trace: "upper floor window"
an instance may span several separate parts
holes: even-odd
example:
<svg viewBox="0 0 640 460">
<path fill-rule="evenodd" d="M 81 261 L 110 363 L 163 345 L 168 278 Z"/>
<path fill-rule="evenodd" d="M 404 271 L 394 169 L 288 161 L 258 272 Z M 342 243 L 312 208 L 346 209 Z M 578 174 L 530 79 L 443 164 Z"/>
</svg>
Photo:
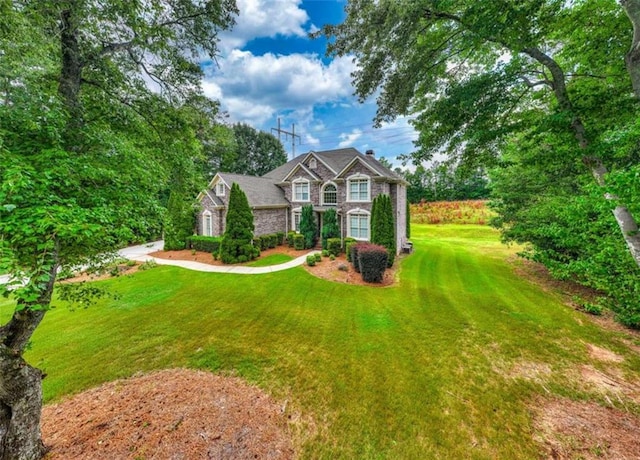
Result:
<svg viewBox="0 0 640 460">
<path fill-rule="evenodd" d="M 329 183 L 324 186 L 323 191 L 323 205 L 330 206 L 337 206 L 337 189 L 336 185 Z"/>
<path fill-rule="evenodd" d="M 302 180 L 298 181 L 294 181 L 293 186 L 293 201 L 299 202 L 304 201 L 310 201 L 309 188 L 309 182 L 306 180 Z"/>
<path fill-rule="evenodd" d="M 225 190 L 224 183 L 220 182 L 218 182 L 215 187 L 215 192 L 216 196 L 225 196 Z"/>
<path fill-rule="evenodd" d="M 370 179 L 366 176 L 357 175 L 359 176 L 353 176 L 348 179 L 348 201 L 370 201 Z"/>
</svg>

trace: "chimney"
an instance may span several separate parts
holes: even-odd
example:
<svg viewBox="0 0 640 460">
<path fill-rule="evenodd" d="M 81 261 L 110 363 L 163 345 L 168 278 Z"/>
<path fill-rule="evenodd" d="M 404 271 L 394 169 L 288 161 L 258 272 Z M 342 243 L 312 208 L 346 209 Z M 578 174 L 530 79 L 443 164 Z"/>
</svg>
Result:
<svg viewBox="0 0 640 460">
<path fill-rule="evenodd" d="M 365 154 L 368 156 L 375 157 L 375 153 L 374 150 L 366 150 Z"/>
</svg>

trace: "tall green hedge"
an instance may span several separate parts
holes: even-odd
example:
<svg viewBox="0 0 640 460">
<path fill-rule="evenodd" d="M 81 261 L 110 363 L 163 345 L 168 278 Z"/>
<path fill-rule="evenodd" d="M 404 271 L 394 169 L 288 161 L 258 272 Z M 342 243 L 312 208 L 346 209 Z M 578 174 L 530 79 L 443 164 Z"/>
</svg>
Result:
<svg viewBox="0 0 640 460">
<path fill-rule="evenodd" d="M 392 266 L 395 258 L 396 250 L 395 221 L 390 197 L 386 194 L 380 194 L 374 199 L 372 207 L 371 226 L 371 242 L 382 246 L 386 248 L 389 254 L 388 259 L 388 267 Z"/>
<path fill-rule="evenodd" d="M 313 248 L 315 246 L 317 239 L 317 227 L 316 220 L 314 214 L 312 205 L 306 205 L 302 207 L 300 222 L 300 234 L 304 235 L 305 243 L 305 249 Z"/>
<path fill-rule="evenodd" d="M 220 257 L 223 263 L 235 263 L 255 259 L 259 254 L 259 249 L 253 246 L 253 232 L 254 228 L 253 215 L 246 196 L 237 183 L 233 183 L 231 188 L 227 213 L 226 218 L 226 229 L 221 242 L 220 253 Z"/>
<path fill-rule="evenodd" d="M 329 209 L 324 213 L 323 220 L 323 224 L 321 232 L 322 240 L 322 249 L 329 249 L 327 241 L 332 238 L 338 238 L 340 235 L 340 231 L 337 220 L 337 214 L 335 209 Z M 339 252 L 334 255 L 338 256 Z"/>
</svg>

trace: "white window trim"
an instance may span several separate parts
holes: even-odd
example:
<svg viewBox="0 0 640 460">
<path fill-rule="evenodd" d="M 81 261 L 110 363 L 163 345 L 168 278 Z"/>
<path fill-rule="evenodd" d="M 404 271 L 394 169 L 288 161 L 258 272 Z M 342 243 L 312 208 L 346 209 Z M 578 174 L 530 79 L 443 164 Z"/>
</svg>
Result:
<svg viewBox="0 0 640 460">
<path fill-rule="evenodd" d="M 349 202 L 371 202 L 371 181 L 372 183 L 371 177 L 360 173 L 353 175 L 348 177 L 346 183 L 347 187 L 346 194 L 347 194 L 346 201 Z M 351 198 L 351 182 L 355 180 L 367 180 L 367 199 L 363 200 L 361 199 L 355 200 Z"/>
<path fill-rule="evenodd" d="M 321 205 L 324 206 L 337 206 L 338 202 L 338 185 L 333 182 L 328 182 L 324 184 L 323 185 L 320 192 Z M 331 185 L 335 187 L 336 191 L 336 203 L 332 204 L 326 204 L 325 201 L 325 194 L 324 196 L 325 188 L 330 185 Z"/>
<path fill-rule="evenodd" d="M 212 214 L 209 210 L 205 210 L 202 214 L 202 226 L 201 230 L 203 236 L 213 236 L 213 223 Z M 210 225 L 208 229 L 206 228 L 207 219 Z M 209 231 L 207 234 L 207 230 Z"/>
<path fill-rule="evenodd" d="M 223 182 L 217 182 L 215 186 L 215 192 L 216 196 L 220 197 L 224 197 L 225 195 L 225 187 Z"/>
<path fill-rule="evenodd" d="M 371 213 L 367 210 L 356 208 L 358 209 L 353 209 L 347 212 L 347 219 L 346 223 L 347 231 L 347 237 L 353 238 L 359 241 L 369 241 L 371 236 Z M 367 230 L 368 238 L 356 237 L 351 234 L 351 230 L 350 219 L 352 214 L 361 215 L 366 215 L 368 218 L 368 226 Z"/>
<path fill-rule="evenodd" d="M 311 191 L 310 182 L 308 179 L 304 178 L 298 178 L 292 181 L 292 201 L 297 202 L 310 202 L 311 200 Z M 297 184 L 301 184 L 306 182 L 307 186 L 307 193 L 308 197 L 306 200 L 302 199 L 297 199 L 296 194 L 296 186 Z"/>
<path fill-rule="evenodd" d="M 299 233 L 299 229 L 296 229 L 295 220 L 295 216 L 297 215 L 299 216 L 298 225 L 299 225 L 301 217 L 302 208 L 298 207 L 291 210 L 291 231 L 293 231 L 297 233 Z"/>
</svg>

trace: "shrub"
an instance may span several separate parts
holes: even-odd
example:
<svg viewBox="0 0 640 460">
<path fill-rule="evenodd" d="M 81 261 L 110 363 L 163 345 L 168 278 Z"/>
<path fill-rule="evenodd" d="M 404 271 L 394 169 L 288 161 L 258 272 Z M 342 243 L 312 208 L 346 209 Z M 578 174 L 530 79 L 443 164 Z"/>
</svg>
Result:
<svg viewBox="0 0 640 460">
<path fill-rule="evenodd" d="M 316 262 L 320 262 L 322 258 L 321 254 L 319 253 L 315 253 L 314 255 Z"/>
<path fill-rule="evenodd" d="M 316 264 L 316 260 L 315 255 L 311 254 L 313 255 L 308 255 L 306 258 L 306 262 L 308 266 L 315 266 Z"/>
<path fill-rule="evenodd" d="M 365 243 L 358 243 L 354 242 L 350 244 L 350 249 L 351 259 L 350 261 L 354 269 L 357 273 L 360 273 L 360 271 L 358 259 L 358 254 L 359 246 Z"/>
<path fill-rule="evenodd" d="M 293 238 L 293 245 L 294 249 L 298 250 L 302 250 L 305 249 L 305 239 L 304 235 L 299 234 L 295 234 Z"/>
<path fill-rule="evenodd" d="M 268 242 L 268 247 L 271 248 L 275 248 L 278 244 L 278 236 L 275 234 L 270 234 L 265 236 Z"/>
<path fill-rule="evenodd" d="M 262 251 L 262 237 L 258 236 L 254 236 L 252 240 L 254 247 L 260 248 Z"/>
<path fill-rule="evenodd" d="M 260 238 L 261 242 L 260 249 L 264 251 L 265 250 L 269 249 L 269 236 L 267 235 L 262 235 Z"/>
<path fill-rule="evenodd" d="M 219 251 L 221 239 L 220 237 L 200 236 L 192 236 L 187 239 L 187 248 L 195 250 L 204 252 L 215 253 Z"/>
<path fill-rule="evenodd" d="M 340 254 L 341 250 L 341 245 L 342 243 L 340 238 L 328 238 L 326 241 L 326 249 L 328 250 L 329 254 L 332 254 L 336 256 Z"/>
<path fill-rule="evenodd" d="M 237 257 L 237 262 L 239 263 L 243 263 L 248 261 L 249 260 L 247 256 L 243 254 Z"/>
<path fill-rule="evenodd" d="M 336 259 L 336 256 L 332 254 L 329 256 L 329 258 L 332 262 L 333 261 Z"/>
<path fill-rule="evenodd" d="M 322 242 L 322 249 L 328 249 L 328 239 L 335 238 L 340 236 L 340 230 L 337 221 L 337 215 L 335 209 L 329 209 L 324 213 L 323 220 L 323 225 L 321 230 Z"/>
<path fill-rule="evenodd" d="M 357 251 L 359 268 L 364 282 L 381 283 L 388 263 L 388 249 L 379 245 L 364 243 L 359 245 Z"/>
<path fill-rule="evenodd" d="M 357 241 L 352 237 L 348 237 L 344 239 L 344 247 L 346 255 L 347 261 L 351 262 L 351 251 L 350 247 Z"/>
<path fill-rule="evenodd" d="M 239 261 L 239 256 L 244 256 L 248 259 L 256 258 L 259 253 L 259 249 L 253 247 L 252 243 L 254 226 L 253 215 L 246 196 L 238 184 L 234 182 L 231 188 L 227 213 L 226 218 L 226 229 L 220 244 L 220 257 L 223 263 L 235 263 Z"/>
<path fill-rule="evenodd" d="M 330 254 L 328 250 L 324 249 L 323 249 L 321 253 L 322 256 L 325 257 L 329 257 Z"/>
<path fill-rule="evenodd" d="M 312 205 L 306 205 L 302 207 L 300 222 L 300 232 L 304 237 L 304 248 L 307 249 L 314 247 L 316 243 L 317 227 L 316 221 Z"/>
<path fill-rule="evenodd" d="M 279 246 L 284 244 L 285 237 L 285 233 L 283 232 L 278 232 L 274 235 L 276 235 L 276 244 Z"/>
<path fill-rule="evenodd" d="M 296 232 L 295 231 L 291 231 L 287 233 L 287 240 L 289 248 L 294 246 L 294 238 L 296 234 Z"/>
<path fill-rule="evenodd" d="M 380 194 L 373 200 L 371 218 L 371 242 L 382 246 L 386 248 L 388 252 L 388 260 L 389 268 L 393 264 L 396 252 L 395 221 L 391 201 L 389 195 L 384 194 Z"/>
<path fill-rule="evenodd" d="M 157 267 L 158 263 L 154 260 L 147 260 L 139 266 L 139 270 L 142 271 L 151 269 Z"/>
</svg>

